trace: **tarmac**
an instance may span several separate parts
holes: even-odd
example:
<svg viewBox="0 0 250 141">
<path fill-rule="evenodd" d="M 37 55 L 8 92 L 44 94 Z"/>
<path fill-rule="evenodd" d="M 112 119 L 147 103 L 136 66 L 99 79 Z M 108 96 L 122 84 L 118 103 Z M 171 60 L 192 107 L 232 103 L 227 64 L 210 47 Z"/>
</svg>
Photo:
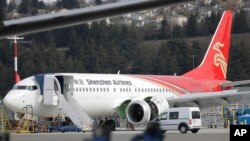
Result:
<svg viewBox="0 0 250 141">
<path fill-rule="evenodd" d="M 22 134 L 15 133 L 11 133 L 10 136 L 10 141 L 90 141 L 91 140 L 93 136 L 93 132 L 84 132 L 86 133 L 80 132 L 81 133 L 73 132 L 67 132 L 65 133 L 56 132 L 52 133 L 20 133 Z M 190 132 L 190 131 L 185 134 L 182 134 L 178 131 L 167 131 L 167 132 L 163 134 L 163 140 L 166 141 L 229 141 L 229 129 L 220 129 L 203 128 L 205 129 L 201 129 L 198 133 L 194 134 Z M 111 133 L 111 137 L 110 141 L 131 141 L 132 138 L 138 135 L 142 135 L 144 133 L 144 129 L 137 129 L 134 131 L 128 131 L 124 129 L 119 129 L 118 127 L 117 131 L 114 131 Z"/>
</svg>

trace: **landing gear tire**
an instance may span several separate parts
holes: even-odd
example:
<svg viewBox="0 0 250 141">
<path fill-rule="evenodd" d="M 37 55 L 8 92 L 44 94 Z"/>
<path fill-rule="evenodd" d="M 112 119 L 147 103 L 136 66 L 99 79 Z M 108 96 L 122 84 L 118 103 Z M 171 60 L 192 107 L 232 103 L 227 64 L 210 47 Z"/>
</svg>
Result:
<svg viewBox="0 0 250 141">
<path fill-rule="evenodd" d="M 161 130 L 161 133 L 163 134 L 168 130 Z"/>
<path fill-rule="evenodd" d="M 114 120 L 107 120 L 105 124 L 111 131 L 115 131 L 115 127 L 116 125 Z"/>
<path fill-rule="evenodd" d="M 109 130 L 111 131 L 115 131 L 115 127 L 116 125 L 114 120 L 108 120 L 104 122 L 105 121 L 101 120 L 99 126 Z"/>
</svg>

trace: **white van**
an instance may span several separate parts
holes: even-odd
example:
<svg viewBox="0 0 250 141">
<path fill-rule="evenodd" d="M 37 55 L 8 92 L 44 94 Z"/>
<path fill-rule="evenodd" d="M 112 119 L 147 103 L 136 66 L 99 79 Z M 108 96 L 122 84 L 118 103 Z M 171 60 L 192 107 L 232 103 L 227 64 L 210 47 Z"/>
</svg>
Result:
<svg viewBox="0 0 250 141">
<path fill-rule="evenodd" d="M 168 130 L 178 130 L 182 133 L 186 133 L 189 129 L 192 133 L 197 133 L 202 126 L 201 123 L 201 118 L 200 109 L 197 107 L 182 107 L 180 108 L 170 108 L 166 111 L 162 113 L 158 116 L 152 121 L 148 122 L 151 123 L 158 122 L 163 133 L 167 131 Z"/>
</svg>

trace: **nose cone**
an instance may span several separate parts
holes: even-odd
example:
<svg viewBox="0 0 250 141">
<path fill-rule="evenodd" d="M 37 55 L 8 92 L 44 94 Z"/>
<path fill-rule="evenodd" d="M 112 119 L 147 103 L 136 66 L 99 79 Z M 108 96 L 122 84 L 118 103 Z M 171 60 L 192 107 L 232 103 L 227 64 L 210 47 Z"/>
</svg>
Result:
<svg viewBox="0 0 250 141">
<path fill-rule="evenodd" d="M 15 112 L 19 112 L 21 110 L 22 106 L 22 101 L 21 96 L 22 98 L 21 94 L 15 93 L 12 91 L 11 91 L 4 97 L 3 101 L 6 106 L 10 109 Z"/>
</svg>

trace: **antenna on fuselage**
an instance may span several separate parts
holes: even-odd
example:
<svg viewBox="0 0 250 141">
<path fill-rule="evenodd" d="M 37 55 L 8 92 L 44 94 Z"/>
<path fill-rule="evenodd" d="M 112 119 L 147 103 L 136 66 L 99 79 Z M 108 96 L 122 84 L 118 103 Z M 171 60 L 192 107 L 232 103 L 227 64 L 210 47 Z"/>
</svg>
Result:
<svg viewBox="0 0 250 141">
<path fill-rule="evenodd" d="M 117 75 L 121 74 L 120 73 L 120 70 L 118 70 Z"/>
</svg>

